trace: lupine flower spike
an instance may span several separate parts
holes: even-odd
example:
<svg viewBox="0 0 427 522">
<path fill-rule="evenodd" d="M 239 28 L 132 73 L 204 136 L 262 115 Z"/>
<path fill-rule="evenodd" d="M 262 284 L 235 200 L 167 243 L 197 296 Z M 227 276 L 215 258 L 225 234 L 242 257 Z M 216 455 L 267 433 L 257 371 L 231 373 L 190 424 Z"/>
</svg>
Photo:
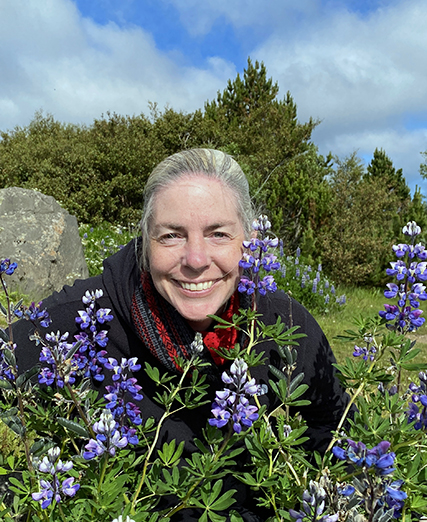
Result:
<svg viewBox="0 0 427 522">
<path fill-rule="evenodd" d="M 241 432 L 242 426 L 251 427 L 253 422 L 258 419 L 257 407 L 249 404 L 249 398 L 253 396 L 263 394 L 264 390 L 262 386 L 256 384 L 255 379 L 248 380 L 248 365 L 241 359 L 236 359 L 230 367 L 230 374 L 223 372 L 222 376 L 222 380 L 228 387 L 221 391 L 216 392 L 216 398 L 211 410 L 214 417 L 209 420 L 209 425 L 221 428 L 228 424 L 229 421 L 233 423 L 233 430 L 237 433 Z"/>
<path fill-rule="evenodd" d="M 416 330 L 425 323 L 425 318 L 421 317 L 423 312 L 419 309 L 420 301 L 427 300 L 426 286 L 422 283 L 427 280 L 427 252 L 422 244 L 416 243 L 416 238 L 422 231 L 415 221 L 409 223 L 403 228 L 402 232 L 411 239 L 411 243 L 394 245 L 393 250 L 398 260 L 390 263 L 391 267 L 386 270 L 387 275 L 395 277 L 397 282 L 387 284 L 388 290 L 384 291 L 384 296 L 389 299 L 397 298 L 397 304 L 384 304 L 385 309 L 379 312 L 380 317 L 386 320 L 388 328 L 404 333 Z"/>
<path fill-rule="evenodd" d="M 253 230 L 257 232 L 257 237 L 243 242 L 243 245 L 246 250 L 243 254 L 242 260 L 239 262 L 239 266 L 245 269 L 245 274 L 241 279 L 238 287 L 238 291 L 250 295 L 257 291 L 262 295 L 266 295 L 267 292 L 276 292 L 277 286 L 271 273 L 280 269 L 280 264 L 272 251 L 279 246 L 279 240 L 276 238 L 271 239 L 265 233 L 270 229 L 271 224 L 265 215 L 261 215 L 252 225 Z M 266 274 L 263 277 L 259 274 Z"/>
</svg>

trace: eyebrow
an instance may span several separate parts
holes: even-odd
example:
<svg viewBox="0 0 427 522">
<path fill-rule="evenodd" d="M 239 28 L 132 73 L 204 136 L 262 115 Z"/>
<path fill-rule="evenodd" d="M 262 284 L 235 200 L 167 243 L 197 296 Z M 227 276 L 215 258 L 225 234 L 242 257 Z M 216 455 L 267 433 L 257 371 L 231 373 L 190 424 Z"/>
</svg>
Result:
<svg viewBox="0 0 427 522">
<path fill-rule="evenodd" d="M 174 231 L 181 232 L 185 231 L 185 227 L 174 223 L 164 222 L 166 223 L 159 223 L 154 226 L 154 232 L 158 232 L 160 228 L 161 229 L 173 230 Z M 237 223 L 233 221 L 226 221 L 214 223 L 206 227 L 204 230 L 208 232 L 221 228 L 228 226 L 232 226 Z"/>
</svg>

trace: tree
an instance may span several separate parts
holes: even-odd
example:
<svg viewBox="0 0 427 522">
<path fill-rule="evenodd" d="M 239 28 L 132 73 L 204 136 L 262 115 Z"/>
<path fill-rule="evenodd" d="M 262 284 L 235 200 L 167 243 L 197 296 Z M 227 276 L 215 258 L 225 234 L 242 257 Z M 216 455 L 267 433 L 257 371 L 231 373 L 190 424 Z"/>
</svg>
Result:
<svg viewBox="0 0 427 522">
<path fill-rule="evenodd" d="M 317 148 L 310 142 L 312 131 L 318 123 L 311 119 L 305 123 L 299 123 L 297 116 L 297 107 L 290 93 L 282 99 L 278 99 L 278 84 L 268 77 L 265 65 L 256 61 L 254 65 L 250 58 L 242 79 L 239 74 L 233 81 L 229 80 L 227 87 L 222 93 L 218 93 L 216 100 L 205 103 L 205 120 L 210 131 L 210 143 L 233 155 L 242 166 L 248 177 L 255 205 L 268 213 L 275 230 L 282 235 L 288 248 L 296 248 L 308 222 L 315 226 L 318 220 L 317 211 L 321 207 L 324 194 L 325 179 L 329 172 L 329 159 L 325 159 L 318 155 Z"/>
<path fill-rule="evenodd" d="M 322 255 L 322 264 L 326 271 L 338 282 L 350 285 L 369 285 L 382 283 L 385 274 L 384 270 L 390 259 L 392 243 L 395 237 L 393 229 L 393 218 L 396 214 L 397 195 L 389 190 L 380 177 L 366 175 L 362 161 L 354 153 L 345 159 L 335 158 L 335 168 L 330 180 L 331 200 L 329 213 L 326 217 L 324 226 L 319 230 L 317 241 L 318 247 Z"/>
</svg>

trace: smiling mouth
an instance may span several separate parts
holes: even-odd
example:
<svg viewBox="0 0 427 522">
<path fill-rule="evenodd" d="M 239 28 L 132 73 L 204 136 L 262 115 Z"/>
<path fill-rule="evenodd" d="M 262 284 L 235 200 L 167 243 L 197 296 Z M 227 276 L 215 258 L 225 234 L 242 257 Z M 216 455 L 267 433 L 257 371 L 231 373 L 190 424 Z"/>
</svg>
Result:
<svg viewBox="0 0 427 522">
<path fill-rule="evenodd" d="M 195 291 L 199 291 L 206 290 L 212 287 L 214 281 L 204 281 L 206 282 L 194 283 L 190 283 L 180 282 L 181 287 L 186 290 Z"/>
</svg>

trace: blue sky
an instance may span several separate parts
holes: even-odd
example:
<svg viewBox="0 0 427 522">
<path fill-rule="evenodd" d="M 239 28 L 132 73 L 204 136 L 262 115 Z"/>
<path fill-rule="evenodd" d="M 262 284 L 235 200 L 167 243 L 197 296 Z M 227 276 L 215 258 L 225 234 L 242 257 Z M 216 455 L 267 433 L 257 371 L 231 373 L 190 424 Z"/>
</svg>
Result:
<svg viewBox="0 0 427 522">
<path fill-rule="evenodd" d="M 304 121 L 311 117 L 321 120 L 313 135 L 313 140 L 323 154 L 331 153 L 344 157 L 356 150 L 361 158 L 368 162 L 376 147 L 383 148 L 392 159 L 396 168 L 402 168 L 412 190 L 417 184 L 427 196 L 427 184 L 418 173 L 422 150 L 427 150 L 427 70 L 424 66 L 427 47 L 425 25 L 427 6 L 426 0 L 329 0 L 107 0 L 0 0 L 0 131 L 28 124 L 38 110 L 51 114 L 60 121 L 88 124 L 108 111 L 123 114 L 148 114 L 148 102 L 156 102 L 161 110 L 166 106 L 187 112 L 200 108 L 226 86 L 227 80 L 243 72 L 248 56 L 264 62 L 269 73 L 279 85 L 281 98 L 289 89 L 297 105 L 299 120 Z"/>
</svg>

